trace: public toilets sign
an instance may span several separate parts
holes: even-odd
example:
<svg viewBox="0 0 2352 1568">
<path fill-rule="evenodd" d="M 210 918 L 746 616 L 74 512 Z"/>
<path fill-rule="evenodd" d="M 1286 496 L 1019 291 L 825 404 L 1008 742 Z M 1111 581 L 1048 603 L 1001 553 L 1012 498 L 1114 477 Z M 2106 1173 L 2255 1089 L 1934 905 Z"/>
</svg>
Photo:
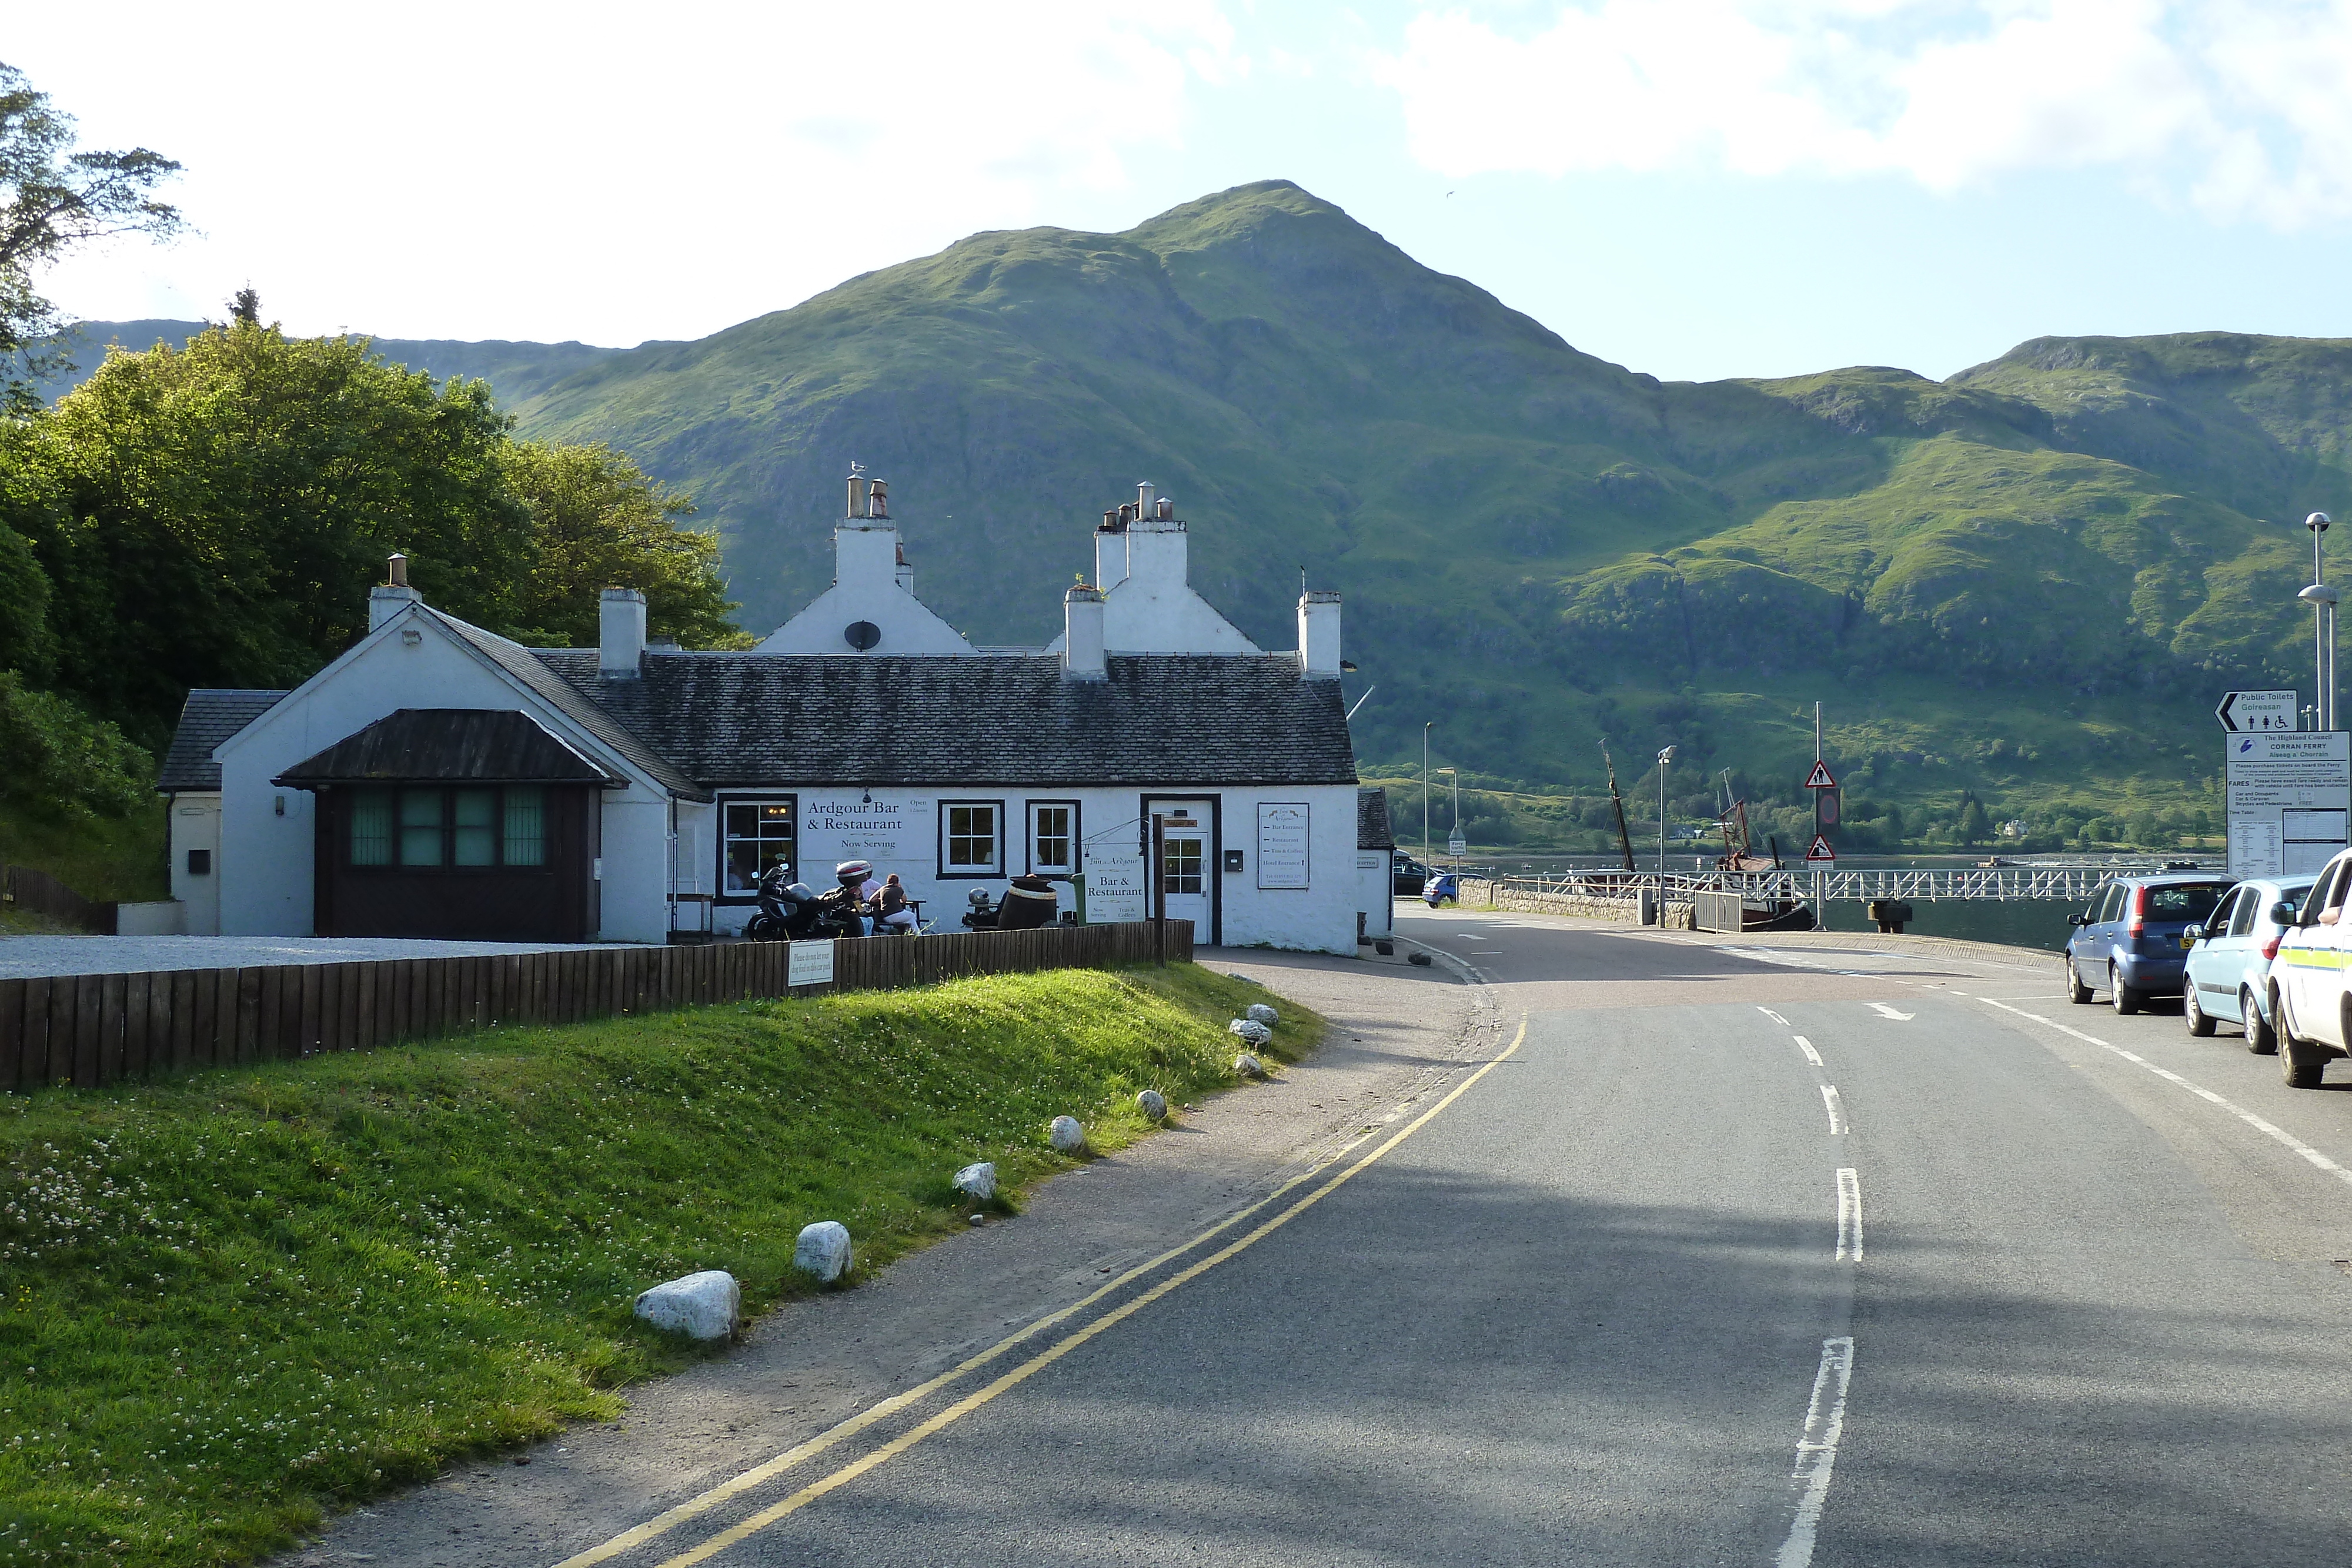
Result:
<svg viewBox="0 0 2352 1568">
<path fill-rule="evenodd" d="M 2296 729 L 2297 693 L 2292 690 L 2232 692 L 2224 695 L 2214 713 L 2224 730 L 2232 734 L 2292 732 Z"/>
<path fill-rule="evenodd" d="M 2293 875 L 2315 872 L 2347 844 L 2347 819 L 2352 817 L 2352 731 L 2231 735 L 2226 743 L 2228 870 L 2234 877 Z"/>
</svg>

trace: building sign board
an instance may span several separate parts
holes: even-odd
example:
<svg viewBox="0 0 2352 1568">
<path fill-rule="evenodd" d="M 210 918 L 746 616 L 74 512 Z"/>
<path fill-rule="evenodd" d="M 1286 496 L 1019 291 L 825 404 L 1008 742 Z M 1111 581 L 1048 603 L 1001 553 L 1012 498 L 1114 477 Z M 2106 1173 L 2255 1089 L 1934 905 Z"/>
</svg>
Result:
<svg viewBox="0 0 2352 1568">
<path fill-rule="evenodd" d="M 787 947 L 787 988 L 829 983 L 835 979 L 835 943 L 829 940 L 820 941 L 793 941 Z"/>
<path fill-rule="evenodd" d="M 1132 846 L 1086 845 L 1079 882 L 1078 898 L 1084 923 L 1091 925 L 1139 921 L 1150 918 L 1145 855 Z"/>
<path fill-rule="evenodd" d="M 2347 821 L 2352 821 L 2352 732 L 2293 732 L 2231 736 L 2226 743 L 2228 870 L 2233 876 L 2293 875 L 2315 872 L 2347 845 Z"/>
<path fill-rule="evenodd" d="M 806 793 L 801 797 L 801 849 L 804 868 L 816 875 L 803 878 L 822 884 L 828 881 L 832 864 L 853 858 L 873 862 L 877 880 L 891 870 L 913 866 L 928 867 L 934 857 L 929 831 L 930 801 L 866 796 L 866 792 Z"/>
<path fill-rule="evenodd" d="M 1309 887 L 1308 836 L 1309 807 L 1303 803 L 1260 802 L 1257 809 L 1258 829 L 1257 886 L 1263 890 L 1301 890 Z"/>
<path fill-rule="evenodd" d="M 2223 729 L 2233 734 L 2293 732 L 2296 729 L 2298 693 L 2292 691 L 2261 691 L 2226 693 L 2214 712 Z"/>
</svg>

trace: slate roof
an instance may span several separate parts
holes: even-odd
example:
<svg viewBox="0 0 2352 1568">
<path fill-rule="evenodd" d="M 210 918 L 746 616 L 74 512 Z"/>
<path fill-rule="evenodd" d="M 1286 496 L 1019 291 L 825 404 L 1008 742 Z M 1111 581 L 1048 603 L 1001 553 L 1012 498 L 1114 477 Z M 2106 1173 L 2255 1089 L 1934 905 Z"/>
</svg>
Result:
<svg viewBox="0 0 2352 1568">
<path fill-rule="evenodd" d="M 254 721 L 289 694 L 276 690 L 198 688 L 190 691 L 161 768 L 157 788 L 159 793 L 218 791 L 222 787 L 220 764 L 211 759 L 211 750 Z"/>
<path fill-rule="evenodd" d="M 892 784 L 1160 785 L 1355 784 L 1356 773 L 1338 680 L 1302 677 L 1294 655 L 1111 654 L 1103 681 L 1067 680 L 1056 654 L 857 657 L 649 652 L 639 680 L 602 679 L 595 652 L 517 650 L 556 683 L 704 787 L 790 782 L 849 786 Z"/>
<path fill-rule="evenodd" d="M 455 635 L 474 647 L 506 672 L 676 795 L 706 800 L 708 794 L 660 751 L 647 745 L 646 737 L 614 717 L 574 685 L 552 673 L 554 660 L 585 661 L 590 690 L 593 690 L 599 656 L 595 650 L 572 651 L 532 650 L 448 615 L 425 609 Z"/>
<path fill-rule="evenodd" d="M 517 710 L 449 709 L 401 709 L 371 724 L 279 775 L 273 782 L 302 789 L 334 782 L 499 782 L 625 786 L 626 780 L 573 749 L 528 715 Z"/>
<path fill-rule="evenodd" d="M 1391 850 L 1395 847 L 1385 790 L 1379 787 L 1363 787 L 1358 791 L 1358 849 L 1362 850 Z"/>
</svg>

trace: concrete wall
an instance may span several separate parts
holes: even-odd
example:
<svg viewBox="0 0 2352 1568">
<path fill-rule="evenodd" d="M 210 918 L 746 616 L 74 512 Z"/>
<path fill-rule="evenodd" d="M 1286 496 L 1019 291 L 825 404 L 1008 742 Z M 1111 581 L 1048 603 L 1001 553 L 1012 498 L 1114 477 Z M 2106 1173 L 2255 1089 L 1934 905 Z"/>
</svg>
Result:
<svg viewBox="0 0 2352 1568">
<path fill-rule="evenodd" d="M 1357 858 L 1359 907 L 1365 916 L 1364 933 L 1369 936 L 1386 936 L 1393 934 L 1393 851 L 1382 850 L 1358 850 Z"/>
<path fill-rule="evenodd" d="M 220 872 L 221 795 L 216 792 L 190 792 L 173 795 L 168 804 L 168 849 L 171 897 L 182 906 L 182 935 L 217 935 L 220 930 Z M 192 874 L 188 869 L 190 851 L 208 851 L 214 869 L 207 874 Z"/>
</svg>

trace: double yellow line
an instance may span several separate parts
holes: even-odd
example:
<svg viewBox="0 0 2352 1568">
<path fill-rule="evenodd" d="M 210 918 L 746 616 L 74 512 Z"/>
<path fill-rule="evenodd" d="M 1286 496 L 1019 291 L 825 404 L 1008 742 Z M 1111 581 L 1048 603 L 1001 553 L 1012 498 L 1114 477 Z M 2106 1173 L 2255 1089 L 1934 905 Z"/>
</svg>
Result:
<svg viewBox="0 0 2352 1568">
<path fill-rule="evenodd" d="M 1131 1300 L 1097 1318 L 904 1434 L 661 1563 L 657 1568 L 686 1568 L 713 1556 L 905 1452 L 1161 1298 L 1279 1229 L 1409 1139 L 1520 1048 L 1528 1032 L 1524 1016 L 1512 1041 L 1413 1121 L 1296 1204 Z M 1274 1193 L 919 1385 L 903 1392 L 619 1535 L 562 1561 L 555 1568 L 592 1568 L 644 1545 L 857 1435 L 1275 1205 L 1295 1189 L 1320 1176 L 1374 1134 L 1365 1134 L 1345 1145 L 1324 1163 L 1282 1185 Z"/>
</svg>

